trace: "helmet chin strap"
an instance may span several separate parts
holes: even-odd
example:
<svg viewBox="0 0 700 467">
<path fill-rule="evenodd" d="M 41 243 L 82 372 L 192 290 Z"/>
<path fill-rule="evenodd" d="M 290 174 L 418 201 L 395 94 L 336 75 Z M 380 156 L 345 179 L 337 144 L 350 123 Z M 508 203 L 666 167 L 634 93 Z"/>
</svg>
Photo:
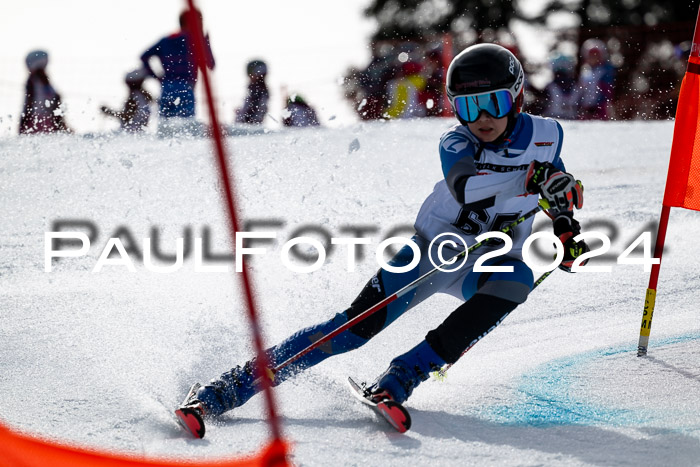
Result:
<svg viewBox="0 0 700 467">
<path fill-rule="evenodd" d="M 508 122 L 505 130 L 493 143 L 499 146 L 511 135 L 517 122 L 517 118 L 520 113 L 520 111 L 524 97 L 522 88 L 520 93 L 516 99 L 512 108 L 507 116 Z"/>
<path fill-rule="evenodd" d="M 499 139 L 499 144 L 506 140 L 512 133 L 516 124 L 519 112 L 516 112 L 514 108 L 508 115 L 508 123 L 506 129 Z"/>
</svg>

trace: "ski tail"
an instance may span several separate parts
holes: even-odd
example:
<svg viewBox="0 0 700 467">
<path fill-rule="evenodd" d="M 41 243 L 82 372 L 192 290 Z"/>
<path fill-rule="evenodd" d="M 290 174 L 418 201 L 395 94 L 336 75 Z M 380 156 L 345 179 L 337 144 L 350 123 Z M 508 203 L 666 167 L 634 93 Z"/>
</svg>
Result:
<svg viewBox="0 0 700 467">
<path fill-rule="evenodd" d="M 203 438 L 205 434 L 205 427 L 202 416 L 200 414 L 196 409 L 189 407 L 181 407 L 174 411 L 179 424 L 195 438 Z"/>
<path fill-rule="evenodd" d="M 196 394 L 201 385 L 200 383 L 195 383 L 190 389 L 182 404 L 175 412 L 178 423 L 195 438 L 203 438 L 205 434 L 204 413 L 204 409 L 202 403 L 195 399 Z"/>
<path fill-rule="evenodd" d="M 348 383 L 354 396 L 381 416 L 395 429 L 400 433 L 404 433 L 410 429 L 411 425 L 411 418 L 409 413 L 403 405 L 391 399 L 388 395 L 376 394 L 372 394 L 365 383 L 358 384 L 349 376 Z"/>
<path fill-rule="evenodd" d="M 399 403 L 392 400 L 387 399 L 377 403 L 377 408 L 380 414 L 400 433 L 404 433 L 410 429 L 411 425 L 411 419 L 407 410 Z"/>
</svg>

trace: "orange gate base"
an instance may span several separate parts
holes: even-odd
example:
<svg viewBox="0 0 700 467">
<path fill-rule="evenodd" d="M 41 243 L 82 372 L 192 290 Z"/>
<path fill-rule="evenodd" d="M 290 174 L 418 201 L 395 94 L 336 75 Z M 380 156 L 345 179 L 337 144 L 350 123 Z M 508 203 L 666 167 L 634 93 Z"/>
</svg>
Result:
<svg viewBox="0 0 700 467">
<path fill-rule="evenodd" d="M 195 460 L 187 459 L 179 460 L 149 459 L 132 455 L 114 453 L 65 444 L 17 432 L 0 424 L 0 467 L 91 467 L 95 466 L 106 467 L 183 467 L 184 465 L 198 467 L 287 466 L 287 444 L 281 441 L 274 440 L 262 449 L 259 454 L 235 459 L 205 460 Z"/>
</svg>

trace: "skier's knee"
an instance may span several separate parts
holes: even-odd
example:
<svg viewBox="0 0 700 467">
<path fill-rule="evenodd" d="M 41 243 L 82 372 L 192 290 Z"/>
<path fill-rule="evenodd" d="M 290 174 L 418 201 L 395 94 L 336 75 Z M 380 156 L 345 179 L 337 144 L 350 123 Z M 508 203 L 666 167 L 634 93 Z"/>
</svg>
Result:
<svg viewBox="0 0 700 467">
<path fill-rule="evenodd" d="M 515 309 L 519 303 L 494 296 L 478 293 L 451 313 L 443 323 L 426 335 L 426 340 L 434 351 L 448 363 L 453 363 L 457 361 L 463 352 L 475 344 L 505 319 L 511 311 Z"/>
<path fill-rule="evenodd" d="M 380 270 L 365 286 L 359 295 L 351 305 L 344 313 L 348 321 L 349 321 L 376 304 L 385 298 L 384 287 L 382 276 L 382 270 Z M 372 338 L 382 330 L 385 324 L 387 316 L 387 308 L 385 306 L 349 329 L 352 334 L 368 340 Z"/>
<path fill-rule="evenodd" d="M 348 310 L 344 312 L 349 321 L 373 306 L 394 292 L 418 277 L 419 272 L 417 267 L 409 271 L 401 273 L 394 273 L 381 269 L 365 286 Z M 378 334 L 387 324 L 388 311 L 391 311 L 390 322 L 403 311 L 395 308 L 388 310 L 386 305 L 351 328 L 350 332 L 367 340 Z M 393 257 L 389 264 L 394 267 L 402 267 L 412 263 L 414 256 L 413 250 L 409 246 L 405 246 Z M 408 301 L 416 291 L 406 295 Z"/>
<path fill-rule="evenodd" d="M 532 271 L 523 261 L 512 258 L 506 258 L 499 261 L 495 261 L 487 265 L 510 266 L 514 269 L 510 272 L 490 272 L 482 274 L 476 279 L 468 277 L 463 284 L 462 292 L 466 300 L 478 293 L 488 295 L 520 304 L 525 302 L 529 293 L 532 289 L 534 280 Z"/>
</svg>

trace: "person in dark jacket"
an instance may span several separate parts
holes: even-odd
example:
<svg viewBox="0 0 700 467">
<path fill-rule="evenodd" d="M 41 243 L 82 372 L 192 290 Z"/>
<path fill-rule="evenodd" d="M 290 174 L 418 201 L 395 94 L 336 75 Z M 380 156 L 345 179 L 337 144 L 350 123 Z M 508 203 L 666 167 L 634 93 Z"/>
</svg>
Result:
<svg viewBox="0 0 700 467">
<path fill-rule="evenodd" d="M 150 107 L 153 99 L 149 92 L 143 88 L 143 84 L 147 75 L 145 69 L 141 68 L 128 73 L 124 79 L 129 89 L 129 95 L 121 110 L 115 110 L 102 105 L 101 110 L 104 114 L 120 119 L 120 128 L 125 131 L 134 132 L 139 132 L 144 130 L 147 126 L 149 122 L 151 111 Z"/>
<path fill-rule="evenodd" d="M 315 110 L 307 103 L 303 97 L 297 94 L 294 94 L 287 99 L 287 105 L 283 113 L 283 125 L 290 127 L 296 127 L 319 126 L 320 124 Z"/>
<path fill-rule="evenodd" d="M 249 83 L 247 89 L 247 94 L 242 107 L 236 110 L 236 114 L 235 119 L 236 123 L 251 124 L 261 125 L 268 111 L 269 92 L 265 81 L 267 74 L 267 66 L 265 62 L 261 60 L 253 60 L 248 63 L 246 68 L 249 79 Z"/>
<path fill-rule="evenodd" d="M 40 49 L 29 53 L 26 58 L 26 63 L 29 73 L 26 85 L 24 105 L 20 120 L 19 130 L 20 134 L 66 132 L 71 132 L 64 119 L 61 98 L 51 84 L 46 71 L 48 63 L 48 54 Z"/>
</svg>

